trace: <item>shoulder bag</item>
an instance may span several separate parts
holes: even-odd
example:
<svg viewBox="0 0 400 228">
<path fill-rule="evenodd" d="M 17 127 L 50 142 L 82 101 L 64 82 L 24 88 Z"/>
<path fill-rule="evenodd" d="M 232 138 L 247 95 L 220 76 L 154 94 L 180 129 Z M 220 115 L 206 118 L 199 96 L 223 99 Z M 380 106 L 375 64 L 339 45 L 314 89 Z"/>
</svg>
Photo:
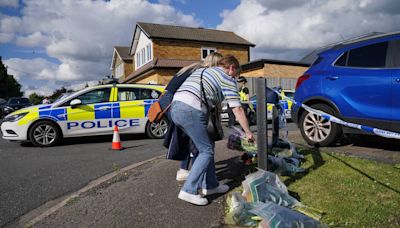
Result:
<svg viewBox="0 0 400 228">
<path fill-rule="evenodd" d="M 221 123 L 220 111 L 218 107 L 218 106 L 213 105 L 212 107 L 209 107 L 204 89 L 203 82 L 203 75 L 204 69 L 201 74 L 200 80 L 201 94 L 203 95 L 205 103 L 207 109 L 208 119 L 207 131 L 209 136 L 211 140 L 216 141 L 222 140 L 224 136 L 224 135 Z"/>
</svg>

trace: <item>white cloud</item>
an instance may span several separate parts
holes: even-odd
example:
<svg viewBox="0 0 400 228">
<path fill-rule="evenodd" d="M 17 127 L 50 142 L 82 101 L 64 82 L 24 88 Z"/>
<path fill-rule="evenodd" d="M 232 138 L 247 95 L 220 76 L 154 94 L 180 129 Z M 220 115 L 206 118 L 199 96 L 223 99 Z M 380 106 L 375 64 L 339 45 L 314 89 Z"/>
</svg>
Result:
<svg viewBox="0 0 400 228">
<path fill-rule="evenodd" d="M 143 0 L 84 1 L 25 0 L 21 17 L 12 17 L 6 16 L 1 18 L 0 29 L 0 42 L 14 42 L 17 46 L 28 47 L 33 47 L 46 50 L 46 54 L 57 60 L 59 65 L 48 61 L 37 69 L 23 70 L 17 67 L 20 71 L 29 72 L 29 74 L 14 72 L 22 80 L 29 78 L 33 80 L 57 80 L 57 84 L 66 84 L 71 85 L 88 81 L 97 81 L 110 73 L 109 66 L 112 56 L 113 46 L 130 46 L 135 24 L 139 21 L 192 26 L 198 26 L 199 22 L 192 15 L 186 15 L 167 4 L 150 3 Z M 38 60 L 18 60 L 30 66 Z"/>
<path fill-rule="evenodd" d="M 17 8 L 19 3 L 19 0 L 1 0 L 0 3 L 0 7 L 10 7 Z"/>
<path fill-rule="evenodd" d="M 0 31 L 6 33 L 12 33 L 18 31 L 18 28 L 19 30 L 21 24 L 21 20 L 19 17 L 11 16 L 7 16 L 1 15 L 0 19 Z"/>
<path fill-rule="evenodd" d="M 252 59 L 261 58 L 271 58 L 291 60 L 298 60 L 311 50 L 328 44 L 340 41 L 342 36 L 347 39 L 359 35 L 375 31 L 386 32 L 400 30 L 400 1 L 396 0 L 384 0 L 380 1 L 364 0 L 330 0 L 322 1 L 290 0 L 286 1 L 274 0 L 265 1 L 259 0 L 242 0 L 240 4 L 233 10 L 227 10 L 220 14 L 224 21 L 216 28 L 220 29 L 233 31 L 256 45 L 252 53 Z"/>
<path fill-rule="evenodd" d="M 6 43 L 12 41 L 14 38 L 14 34 L 12 33 L 1 33 L 0 31 L 0 43 Z"/>
<path fill-rule="evenodd" d="M 16 44 L 19 46 L 28 47 L 42 47 L 49 43 L 50 42 L 50 38 L 46 36 L 45 36 L 40 32 L 35 32 L 26 36 L 17 36 Z"/>
<path fill-rule="evenodd" d="M 15 39 L 15 34 L 18 30 L 19 29 L 21 24 L 21 20 L 19 17 L 9 16 L 5 15 L 0 13 L 0 43 L 5 43 L 13 41 L 14 37 Z"/>
</svg>

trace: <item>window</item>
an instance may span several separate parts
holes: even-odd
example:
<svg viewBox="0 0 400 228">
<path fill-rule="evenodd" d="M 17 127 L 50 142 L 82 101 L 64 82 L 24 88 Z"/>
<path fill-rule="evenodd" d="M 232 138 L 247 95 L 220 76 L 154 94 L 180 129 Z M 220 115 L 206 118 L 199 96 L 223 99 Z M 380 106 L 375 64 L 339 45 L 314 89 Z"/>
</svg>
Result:
<svg viewBox="0 0 400 228">
<path fill-rule="evenodd" d="M 386 57 L 388 42 L 381 42 L 383 43 L 379 43 L 366 46 L 354 49 L 349 51 L 347 66 L 354 67 L 365 67 L 370 68 L 385 67 L 386 61 Z"/>
<path fill-rule="evenodd" d="M 390 56 L 390 60 L 387 65 L 389 65 L 389 67 L 396 68 L 400 68 L 400 39 L 398 40 L 394 40 L 389 42 L 388 51 L 388 56 Z"/>
<path fill-rule="evenodd" d="M 349 52 L 344 52 L 346 53 L 343 53 L 341 57 L 336 61 L 335 66 L 346 66 L 347 59 L 348 53 Z"/>
<path fill-rule="evenodd" d="M 148 89 L 140 89 L 140 98 L 141 100 L 150 99 L 158 99 L 161 93 L 159 91 Z"/>
<path fill-rule="evenodd" d="M 83 105 L 98 103 L 109 102 L 111 88 L 102 88 L 104 89 L 99 89 L 90 91 L 75 98 L 73 99 L 79 99 L 81 100 Z"/>
<path fill-rule="evenodd" d="M 142 65 L 141 62 L 141 58 L 140 53 L 139 51 L 136 55 L 137 59 L 136 57 L 136 66 L 138 67 Z"/>
<path fill-rule="evenodd" d="M 204 60 L 208 55 L 217 51 L 216 48 L 209 48 L 203 47 L 201 50 L 201 59 Z"/>
<path fill-rule="evenodd" d="M 149 62 L 152 58 L 152 55 L 151 42 L 144 47 L 139 50 L 138 51 L 136 54 L 136 68 L 138 68 Z"/>
<path fill-rule="evenodd" d="M 145 48 L 142 48 L 141 50 L 142 64 L 143 65 L 146 61 L 145 52 Z"/>
<path fill-rule="evenodd" d="M 161 94 L 159 91 L 150 89 L 142 88 L 119 88 L 118 91 L 118 101 L 128 101 L 137 100 L 154 99 L 158 99 Z"/>
<path fill-rule="evenodd" d="M 146 60 L 147 62 L 151 60 L 151 44 L 148 44 L 146 47 L 146 52 L 147 56 Z"/>
<path fill-rule="evenodd" d="M 118 88 L 118 101 L 129 101 L 138 100 L 139 96 L 139 92 L 140 92 L 138 88 Z"/>
</svg>

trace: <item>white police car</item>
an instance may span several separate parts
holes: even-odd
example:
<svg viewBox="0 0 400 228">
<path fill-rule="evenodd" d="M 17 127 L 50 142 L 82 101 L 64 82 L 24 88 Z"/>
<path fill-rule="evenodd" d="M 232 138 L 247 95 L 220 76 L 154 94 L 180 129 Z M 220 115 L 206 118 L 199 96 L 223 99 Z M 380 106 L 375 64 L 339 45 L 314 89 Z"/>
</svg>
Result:
<svg viewBox="0 0 400 228">
<path fill-rule="evenodd" d="M 30 141 L 36 146 L 54 146 L 61 138 L 112 134 L 114 125 L 118 126 L 121 134 L 126 133 L 145 133 L 152 138 L 163 138 L 167 130 L 167 120 L 165 119 L 158 123 L 149 123 L 147 116 L 148 109 L 153 102 L 156 101 L 164 90 L 164 86 L 156 85 L 132 84 L 111 84 L 86 88 L 82 90 L 69 95 L 49 105 L 43 105 L 33 106 L 19 110 L 10 114 L 5 117 L 1 126 L 1 130 L 3 139 L 18 141 Z"/>
</svg>

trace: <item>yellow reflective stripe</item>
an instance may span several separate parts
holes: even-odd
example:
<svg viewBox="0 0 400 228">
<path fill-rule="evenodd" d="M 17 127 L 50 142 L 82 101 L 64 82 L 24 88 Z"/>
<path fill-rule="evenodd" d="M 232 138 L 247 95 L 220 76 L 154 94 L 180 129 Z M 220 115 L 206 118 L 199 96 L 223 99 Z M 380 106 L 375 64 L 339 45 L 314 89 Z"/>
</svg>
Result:
<svg viewBox="0 0 400 228">
<path fill-rule="evenodd" d="M 29 112 L 25 117 L 18 121 L 18 125 L 20 126 L 28 124 L 33 121 L 39 118 L 39 116 L 38 107 L 34 108 L 33 108 L 29 110 Z M 23 111 L 19 113 L 25 112 Z"/>
<path fill-rule="evenodd" d="M 115 102 L 117 101 L 118 89 L 117 87 L 112 87 L 111 94 L 111 96 L 110 101 Z"/>
<path fill-rule="evenodd" d="M 145 116 L 145 109 L 144 102 L 142 101 L 125 101 L 123 102 L 119 102 L 120 106 L 120 118 L 144 118 Z"/>
<path fill-rule="evenodd" d="M 67 113 L 68 121 L 77 120 L 94 120 L 95 118 L 94 105 L 83 105 L 73 109 L 70 107 L 67 108 Z"/>
</svg>

